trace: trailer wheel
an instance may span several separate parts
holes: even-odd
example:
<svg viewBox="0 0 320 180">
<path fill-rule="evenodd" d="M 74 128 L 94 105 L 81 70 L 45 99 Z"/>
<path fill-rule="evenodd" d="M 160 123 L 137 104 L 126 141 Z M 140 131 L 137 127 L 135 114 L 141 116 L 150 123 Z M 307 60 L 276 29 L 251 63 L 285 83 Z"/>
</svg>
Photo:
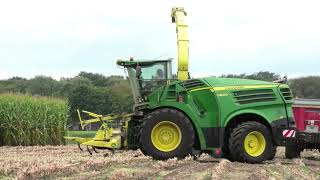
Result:
<svg viewBox="0 0 320 180">
<path fill-rule="evenodd" d="M 250 122 L 245 122 L 240 124 L 234 129 L 230 135 L 229 144 L 229 149 L 233 159 L 240 162 L 255 163 L 260 163 L 266 160 L 273 159 L 275 154 L 275 146 L 273 142 L 270 130 L 267 127 L 260 123 L 252 121 L 248 121 Z"/>
<path fill-rule="evenodd" d="M 300 156 L 301 151 L 302 151 L 299 147 L 295 146 L 287 146 L 285 149 L 285 157 L 288 159 L 299 158 Z"/>
<path fill-rule="evenodd" d="M 175 157 L 179 158 L 183 158 L 188 155 L 192 153 L 192 149 L 194 142 L 194 132 L 193 127 L 189 119 L 182 113 L 176 110 L 166 108 L 157 110 L 149 114 L 144 120 L 140 133 L 140 137 L 139 142 L 142 152 L 146 155 L 152 156 L 155 159 L 161 160 Z"/>
</svg>

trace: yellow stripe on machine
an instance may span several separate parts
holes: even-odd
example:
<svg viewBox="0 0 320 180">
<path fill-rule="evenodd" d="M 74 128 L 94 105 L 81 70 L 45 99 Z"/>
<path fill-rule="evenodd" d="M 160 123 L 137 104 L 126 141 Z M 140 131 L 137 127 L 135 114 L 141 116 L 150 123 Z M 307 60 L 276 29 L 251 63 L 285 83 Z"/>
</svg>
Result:
<svg viewBox="0 0 320 180">
<path fill-rule="evenodd" d="M 191 90 L 190 90 L 191 92 L 205 90 L 217 91 L 234 90 L 247 89 L 251 89 L 268 88 L 276 87 L 279 85 L 247 85 L 243 86 L 230 86 L 214 87 L 209 87 L 199 88 Z"/>
</svg>

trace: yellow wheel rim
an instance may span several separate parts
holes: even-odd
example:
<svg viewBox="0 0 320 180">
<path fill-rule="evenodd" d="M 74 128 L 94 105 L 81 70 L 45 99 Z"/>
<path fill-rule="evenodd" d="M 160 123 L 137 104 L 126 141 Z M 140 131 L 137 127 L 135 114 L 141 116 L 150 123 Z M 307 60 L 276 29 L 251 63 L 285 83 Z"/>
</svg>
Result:
<svg viewBox="0 0 320 180">
<path fill-rule="evenodd" d="M 165 152 L 173 151 L 174 150 L 180 145 L 182 137 L 180 129 L 175 123 L 168 121 L 163 121 L 159 123 L 152 129 L 151 134 L 151 139 L 154 146 L 159 150 Z"/>
<path fill-rule="evenodd" d="M 264 135 L 261 133 L 256 131 L 252 131 L 254 132 L 250 132 L 245 138 L 244 143 L 245 150 L 248 155 L 255 157 L 259 156 L 265 151 L 266 145 L 266 141 Z"/>
</svg>

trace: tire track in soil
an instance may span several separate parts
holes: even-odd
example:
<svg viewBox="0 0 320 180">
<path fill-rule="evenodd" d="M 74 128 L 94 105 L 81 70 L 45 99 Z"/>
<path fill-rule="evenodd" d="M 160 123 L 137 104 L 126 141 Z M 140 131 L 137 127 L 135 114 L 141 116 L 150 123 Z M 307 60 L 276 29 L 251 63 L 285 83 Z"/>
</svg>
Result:
<svg viewBox="0 0 320 180">
<path fill-rule="evenodd" d="M 192 160 L 179 160 L 171 159 L 166 161 L 155 161 L 157 160 L 145 161 L 144 163 L 138 162 L 133 163 L 135 164 L 126 164 L 122 166 L 115 167 L 115 171 L 111 173 L 114 176 L 109 176 L 110 179 L 159 179 L 157 178 L 166 179 L 182 179 L 184 176 L 188 179 L 194 179 L 192 175 L 204 168 L 208 169 L 212 167 L 212 162 L 207 162 L 205 163 Z M 133 168 L 134 166 L 135 173 L 128 176 L 124 175 L 118 172 L 129 170 Z"/>
<path fill-rule="evenodd" d="M 262 179 L 267 179 L 267 172 L 265 166 L 262 164 L 255 164 L 255 165 L 243 163 L 233 162 L 229 162 L 224 168 L 215 174 L 216 172 L 213 173 L 213 178 L 216 179 Z"/>
<path fill-rule="evenodd" d="M 178 161 L 172 160 L 165 161 L 147 160 L 137 161 L 133 160 L 124 164 L 116 164 L 112 166 L 105 167 L 101 167 L 91 172 L 88 172 L 68 175 L 69 177 L 62 179 L 86 179 L 90 178 L 99 179 L 159 179 L 157 178 L 166 179 L 202 179 L 207 177 L 211 179 L 211 169 L 219 164 L 219 160 L 213 159 L 208 159 L 200 161 L 188 160 L 182 160 Z"/>
<path fill-rule="evenodd" d="M 208 160 L 196 161 L 198 160 L 193 161 L 189 161 L 188 163 L 180 165 L 181 166 L 170 168 L 172 169 L 168 171 L 170 172 L 162 177 L 164 179 L 197 179 L 201 178 L 201 179 L 209 177 L 211 177 L 212 172 L 211 170 L 221 162 L 221 160 L 211 159 L 206 159 Z"/>
<path fill-rule="evenodd" d="M 51 176 L 51 178 L 58 179 L 75 179 L 79 180 L 84 179 L 114 179 L 119 179 L 126 178 L 127 174 L 121 173 L 121 170 L 128 169 L 128 170 L 135 169 L 144 169 L 149 166 L 153 164 L 151 159 L 145 159 L 133 158 L 128 161 L 124 163 L 114 163 L 106 165 L 95 166 L 90 168 L 83 171 L 73 172 L 66 174 L 56 174 Z M 128 174 L 134 176 L 138 177 L 141 175 L 137 174 Z"/>
</svg>

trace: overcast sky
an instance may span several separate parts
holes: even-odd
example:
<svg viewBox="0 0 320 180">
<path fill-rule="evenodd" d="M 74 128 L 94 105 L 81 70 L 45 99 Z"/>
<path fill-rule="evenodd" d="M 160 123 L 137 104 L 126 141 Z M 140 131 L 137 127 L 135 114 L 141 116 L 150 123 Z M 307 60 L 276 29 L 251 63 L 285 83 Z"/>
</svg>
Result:
<svg viewBox="0 0 320 180">
<path fill-rule="evenodd" d="M 244 0 L 230 1 L 178 1 L 170 0 L 166 1 L 136 0 L 132 1 L 58 0 L 51 1 L 39 0 L 17 1 L 0 1 L 0 80 L 16 76 L 31 78 L 39 74 L 51 76 L 57 79 L 61 77 L 73 77 L 81 71 L 101 73 L 105 75 L 125 75 L 123 71 L 116 66 L 116 60 L 120 58 L 128 58 L 132 56 L 137 59 L 148 59 L 173 57 L 176 65 L 177 54 L 175 25 L 171 23 L 170 13 L 173 6 L 183 6 L 188 14 L 190 45 L 190 74 L 194 77 L 227 74 L 253 73 L 260 71 L 269 71 L 292 77 L 311 75 L 320 75 L 320 1 L 300 1 L 288 0 L 248 1 Z"/>
</svg>

